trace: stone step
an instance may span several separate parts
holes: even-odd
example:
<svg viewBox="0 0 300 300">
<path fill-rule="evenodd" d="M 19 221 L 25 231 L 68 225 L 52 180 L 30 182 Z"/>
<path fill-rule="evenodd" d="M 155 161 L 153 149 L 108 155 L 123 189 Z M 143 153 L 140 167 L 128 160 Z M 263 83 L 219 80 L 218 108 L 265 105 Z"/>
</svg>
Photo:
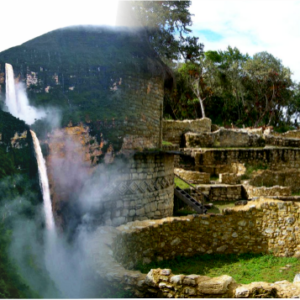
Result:
<svg viewBox="0 0 300 300">
<path fill-rule="evenodd" d="M 177 186 L 174 190 L 174 195 L 185 203 L 197 212 L 197 213 L 201 214 L 205 214 L 207 211 L 207 209 L 200 203 L 191 196 L 186 192 L 178 187 Z"/>
</svg>

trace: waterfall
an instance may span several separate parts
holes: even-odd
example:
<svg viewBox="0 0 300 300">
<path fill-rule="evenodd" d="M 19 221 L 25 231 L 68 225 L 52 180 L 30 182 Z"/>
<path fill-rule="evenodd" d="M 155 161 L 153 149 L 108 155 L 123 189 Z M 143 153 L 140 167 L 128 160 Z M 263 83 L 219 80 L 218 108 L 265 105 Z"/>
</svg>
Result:
<svg viewBox="0 0 300 300">
<path fill-rule="evenodd" d="M 6 89 L 6 104 L 10 113 L 15 116 L 18 117 L 19 113 L 17 99 L 16 91 L 15 86 L 14 73 L 12 65 L 11 65 L 7 63 L 5 65 L 5 69 Z"/>
<path fill-rule="evenodd" d="M 7 63 L 5 64 L 6 92 L 6 104 L 10 113 L 14 116 L 24 121 L 30 125 L 34 123 L 36 119 L 44 118 L 46 115 L 45 111 L 40 110 L 34 107 L 30 106 L 28 98 L 26 93 L 26 89 L 25 84 L 21 82 L 15 83 L 14 76 L 13 66 Z"/>
<path fill-rule="evenodd" d="M 52 209 L 52 205 L 50 196 L 50 192 L 47 174 L 46 163 L 43 157 L 39 141 L 35 133 L 31 129 L 31 133 L 33 140 L 35 152 L 38 165 L 38 170 L 41 188 L 42 189 L 43 199 L 44 210 L 46 223 L 46 226 L 48 230 L 55 230 L 55 226 L 53 214 Z"/>
</svg>

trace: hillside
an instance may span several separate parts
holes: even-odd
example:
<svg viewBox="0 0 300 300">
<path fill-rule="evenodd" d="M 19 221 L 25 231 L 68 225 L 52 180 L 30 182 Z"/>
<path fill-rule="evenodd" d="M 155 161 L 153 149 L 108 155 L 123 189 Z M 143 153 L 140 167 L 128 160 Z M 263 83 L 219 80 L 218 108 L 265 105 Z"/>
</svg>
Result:
<svg viewBox="0 0 300 300">
<path fill-rule="evenodd" d="M 163 75 L 166 68 L 149 46 L 142 32 L 135 32 L 123 29 L 115 29 L 104 27 L 85 27 L 79 26 L 55 30 L 36 38 L 21 45 L 7 50 L 0 53 L 0 74 L 4 72 L 5 62 L 13 65 L 15 76 L 26 83 L 28 96 L 32 105 L 37 106 L 46 106 L 59 107 L 63 113 L 62 126 L 66 126 L 70 120 L 74 123 L 87 120 L 94 121 L 115 118 L 123 118 L 122 112 L 114 113 L 110 102 L 123 101 L 122 93 L 127 87 L 122 83 L 122 79 L 126 76 L 134 73 L 138 76 L 153 76 Z M 5 91 L 4 80 L 0 81 L 1 90 Z M 118 89 L 116 94 L 116 85 Z"/>
</svg>

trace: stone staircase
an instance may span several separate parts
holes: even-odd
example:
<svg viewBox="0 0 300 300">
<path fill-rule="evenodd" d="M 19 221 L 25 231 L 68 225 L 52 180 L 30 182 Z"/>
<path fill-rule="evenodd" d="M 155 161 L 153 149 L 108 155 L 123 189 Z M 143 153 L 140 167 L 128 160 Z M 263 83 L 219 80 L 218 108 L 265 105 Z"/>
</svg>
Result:
<svg viewBox="0 0 300 300">
<path fill-rule="evenodd" d="M 186 192 L 178 187 L 176 187 L 174 191 L 174 195 L 193 209 L 199 214 L 204 214 L 208 211 L 207 210 L 205 207 Z"/>
</svg>

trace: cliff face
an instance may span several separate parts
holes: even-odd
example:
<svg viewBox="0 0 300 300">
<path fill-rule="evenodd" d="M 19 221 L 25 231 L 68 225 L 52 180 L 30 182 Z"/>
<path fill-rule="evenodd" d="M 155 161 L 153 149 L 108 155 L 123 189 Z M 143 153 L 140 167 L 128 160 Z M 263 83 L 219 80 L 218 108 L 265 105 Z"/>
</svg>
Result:
<svg viewBox="0 0 300 300">
<path fill-rule="evenodd" d="M 23 44 L 0 53 L 0 88 L 5 91 L 5 83 L 1 76 L 4 71 L 5 62 L 13 65 L 16 77 L 26 85 L 29 98 L 32 105 L 37 106 L 50 106 L 60 109 L 62 116 L 62 127 L 66 127 L 70 121 L 75 125 L 85 121 L 96 136 L 99 144 L 101 140 L 101 134 L 115 150 L 130 149 L 159 148 L 161 144 L 162 111 L 164 91 L 164 79 L 171 76 L 168 69 L 159 59 L 150 47 L 143 33 L 120 29 L 113 29 L 101 27 L 71 27 L 51 32 Z"/>
<path fill-rule="evenodd" d="M 5 112 L 0 110 L 0 180 L 6 180 L 7 184 L 0 187 L 4 189 L 0 191 L 0 201 L 3 200 L 7 201 L 8 199 L 13 200 L 14 197 L 21 196 L 29 191 L 31 195 L 28 200 L 35 204 L 42 201 L 39 185 L 36 160 L 32 143 L 32 139 L 29 131 L 29 127 L 22 121 Z"/>
</svg>

